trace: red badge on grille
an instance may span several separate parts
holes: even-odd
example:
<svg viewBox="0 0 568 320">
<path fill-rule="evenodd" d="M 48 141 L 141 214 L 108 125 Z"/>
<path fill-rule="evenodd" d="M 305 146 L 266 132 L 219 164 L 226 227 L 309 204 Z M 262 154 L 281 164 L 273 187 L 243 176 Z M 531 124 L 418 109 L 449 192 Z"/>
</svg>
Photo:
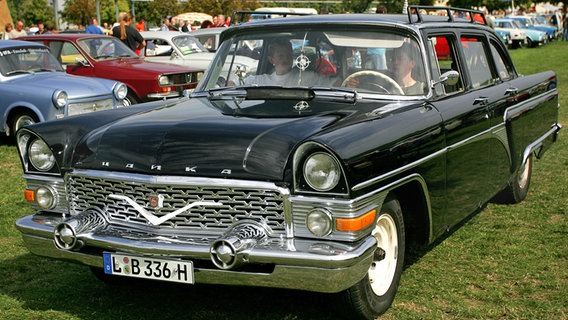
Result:
<svg viewBox="0 0 568 320">
<path fill-rule="evenodd" d="M 148 203 L 150 208 L 159 209 L 163 207 L 163 203 L 164 197 L 163 195 L 153 195 L 148 197 Z"/>
</svg>

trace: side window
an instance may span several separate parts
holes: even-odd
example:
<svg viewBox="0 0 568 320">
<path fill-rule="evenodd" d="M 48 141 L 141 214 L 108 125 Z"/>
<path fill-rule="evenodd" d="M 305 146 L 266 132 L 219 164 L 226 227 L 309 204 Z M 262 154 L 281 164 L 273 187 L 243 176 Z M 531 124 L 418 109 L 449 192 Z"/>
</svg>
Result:
<svg viewBox="0 0 568 320">
<path fill-rule="evenodd" d="M 472 88 L 479 88 L 493 84 L 494 80 L 489 63 L 490 60 L 482 38 L 475 36 L 461 36 L 461 43 L 465 58 L 465 65 L 467 68 L 471 78 Z"/>
<path fill-rule="evenodd" d="M 510 66 L 506 63 L 507 60 L 503 58 L 503 53 L 492 40 L 490 44 L 492 56 L 496 66 L 496 70 L 501 80 L 508 80 L 512 78 L 512 74 L 513 74 L 512 70 L 510 70 Z"/>
<path fill-rule="evenodd" d="M 59 57 L 60 61 L 64 66 L 68 65 L 75 64 L 77 63 L 76 59 L 79 58 L 83 58 L 83 56 L 73 44 L 69 42 L 62 42 L 61 51 Z"/>
<path fill-rule="evenodd" d="M 428 37 L 429 41 L 430 49 L 431 70 L 432 75 L 434 75 L 435 79 L 444 73 L 452 70 L 460 73 L 460 77 L 458 83 L 455 85 L 444 85 L 443 87 L 437 86 L 436 90 L 438 94 L 447 94 L 455 92 L 463 91 L 463 81 L 461 75 L 462 73 L 457 62 L 454 37 L 447 35 L 436 35 Z"/>
<path fill-rule="evenodd" d="M 150 39 L 146 40 L 147 44 L 146 55 L 149 56 L 171 56 L 173 50 L 171 46 L 167 41 L 159 39 Z"/>
</svg>

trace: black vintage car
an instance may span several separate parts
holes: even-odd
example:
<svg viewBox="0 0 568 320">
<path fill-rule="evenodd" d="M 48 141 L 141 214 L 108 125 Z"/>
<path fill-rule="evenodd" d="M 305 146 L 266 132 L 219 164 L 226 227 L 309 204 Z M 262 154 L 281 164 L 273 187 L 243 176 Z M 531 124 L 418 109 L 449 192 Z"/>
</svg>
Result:
<svg viewBox="0 0 568 320">
<path fill-rule="evenodd" d="M 483 13 L 456 8 L 410 7 L 407 15 L 326 15 L 265 20 L 228 27 L 212 64 L 196 90 L 190 96 L 27 127 L 18 131 L 17 140 L 27 183 L 26 198 L 39 211 L 16 222 L 28 247 L 34 254 L 86 264 L 103 279 L 111 281 L 118 276 L 137 277 L 177 282 L 276 287 L 330 293 L 345 302 L 341 308 L 351 317 L 373 318 L 387 310 L 393 301 L 402 272 L 406 248 L 411 244 L 428 245 L 493 200 L 509 203 L 523 201 L 529 188 L 533 158 L 540 158 L 559 133 L 557 78 L 551 70 L 529 76 L 519 76 L 501 40 L 486 23 Z M 232 67 L 239 54 L 259 61 L 255 68 Z"/>
</svg>

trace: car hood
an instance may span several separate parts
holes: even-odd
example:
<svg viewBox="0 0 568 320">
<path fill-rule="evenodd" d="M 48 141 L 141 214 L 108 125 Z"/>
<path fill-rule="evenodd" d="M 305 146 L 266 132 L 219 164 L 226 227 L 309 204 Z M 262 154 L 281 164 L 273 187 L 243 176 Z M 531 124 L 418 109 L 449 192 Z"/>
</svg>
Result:
<svg viewBox="0 0 568 320">
<path fill-rule="evenodd" d="M 95 78 L 70 75 L 64 72 L 39 72 L 15 78 L 9 81 L 11 85 L 19 85 L 23 88 L 30 88 L 32 95 L 34 90 L 43 89 L 60 90 L 64 90 L 68 95 L 69 100 L 78 99 L 95 96 L 112 95 L 113 88 L 116 82 L 110 80 Z"/>
<path fill-rule="evenodd" d="M 362 117 L 367 118 L 363 113 L 352 108 L 348 111 L 336 109 L 328 100 L 320 104 L 330 112 L 319 112 L 312 115 L 297 117 L 270 116 L 254 117 L 233 113 L 224 102 L 217 103 L 201 98 L 193 98 L 181 103 L 174 104 L 129 116 L 97 129 L 85 136 L 76 148 L 72 166 L 76 168 L 132 172 L 149 174 L 186 175 L 233 178 L 251 178 L 273 180 L 282 180 L 292 151 L 302 142 L 321 133 L 334 126 L 338 126 L 342 119 Z M 294 106 L 298 101 L 278 101 L 258 101 L 258 108 L 279 103 Z M 346 103 L 336 103 L 345 109 Z"/>
<path fill-rule="evenodd" d="M 150 77 L 156 77 L 162 74 L 169 74 L 191 72 L 204 70 L 201 68 L 181 68 L 179 65 L 167 63 L 160 63 L 147 61 L 142 58 L 126 58 L 122 59 L 115 59 L 98 61 L 98 64 L 104 64 L 107 68 L 111 68 L 117 72 L 132 72 L 133 69 L 142 72 Z"/>
</svg>

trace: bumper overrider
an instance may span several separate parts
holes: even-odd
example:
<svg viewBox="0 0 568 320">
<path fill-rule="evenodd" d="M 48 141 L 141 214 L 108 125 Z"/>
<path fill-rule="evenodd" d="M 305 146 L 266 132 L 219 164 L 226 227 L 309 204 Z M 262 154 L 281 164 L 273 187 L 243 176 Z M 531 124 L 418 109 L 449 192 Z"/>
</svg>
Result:
<svg viewBox="0 0 568 320">
<path fill-rule="evenodd" d="M 75 262 L 103 269 L 103 252 L 129 254 L 134 256 L 193 261 L 195 283 L 259 286 L 283 288 L 321 292 L 338 292 L 350 287 L 364 277 L 377 251 L 376 239 L 370 236 L 354 242 L 344 242 L 316 239 L 281 237 L 268 237 L 266 227 L 255 221 L 241 221 L 230 228 L 220 236 L 177 236 L 151 233 L 146 230 L 133 228 L 120 224 L 110 223 L 103 211 L 93 207 L 67 219 L 61 214 L 41 212 L 21 218 L 16 222 L 16 226 L 23 235 L 24 243 L 32 253 L 42 256 Z M 246 268 L 251 266 L 262 266 L 262 268 Z"/>
</svg>

